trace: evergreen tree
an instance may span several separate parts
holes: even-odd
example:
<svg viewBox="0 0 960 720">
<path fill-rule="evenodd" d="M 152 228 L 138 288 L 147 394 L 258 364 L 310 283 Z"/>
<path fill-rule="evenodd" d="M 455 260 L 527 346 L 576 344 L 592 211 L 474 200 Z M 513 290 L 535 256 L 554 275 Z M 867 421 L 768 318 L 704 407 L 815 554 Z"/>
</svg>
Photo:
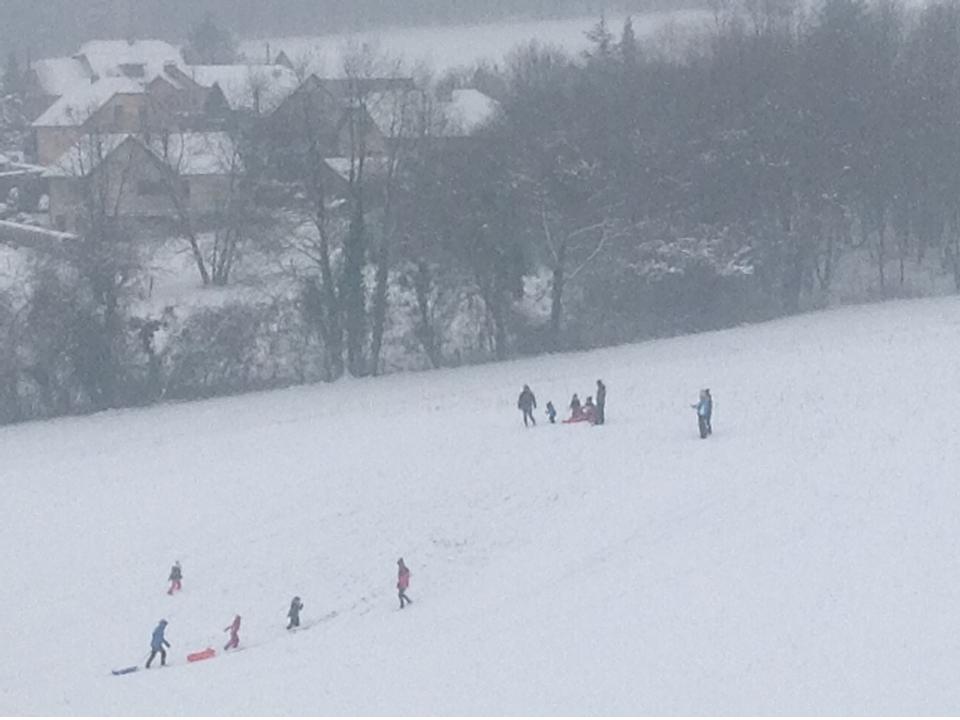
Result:
<svg viewBox="0 0 960 720">
<path fill-rule="evenodd" d="M 229 30 L 218 25 L 213 16 L 208 12 L 199 24 L 193 27 L 189 33 L 187 43 L 183 51 L 184 59 L 190 64 L 230 64 L 236 61 L 238 55 L 236 42 Z"/>
<path fill-rule="evenodd" d="M 585 33 L 586 38 L 594 45 L 593 49 L 585 51 L 585 56 L 589 59 L 609 59 L 613 52 L 615 43 L 613 34 L 609 30 L 604 13 L 602 13 L 598 22 L 595 26 Z"/>
</svg>

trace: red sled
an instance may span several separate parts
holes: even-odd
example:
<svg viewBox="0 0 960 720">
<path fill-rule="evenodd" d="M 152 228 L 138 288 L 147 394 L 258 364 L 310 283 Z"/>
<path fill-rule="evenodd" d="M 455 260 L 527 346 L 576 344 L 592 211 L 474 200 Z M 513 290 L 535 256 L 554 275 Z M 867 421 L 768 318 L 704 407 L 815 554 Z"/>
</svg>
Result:
<svg viewBox="0 0 960 720">
<path fill-rule="evenodd" d="M 189 654 L 188 654 L 186 658 L 188 662 L 195 662 L 209 659 L 215 657 L 216 651 L 212 648 L 207 647 L 207 649 Z"/>
<path fill-rule="evenodd" d="M 572 417 L 563 421 L 562 420 L 563 424 L 571 424 L 584 422 L 593 423 L 593 418 L 586 415 L 580 415 L 582 416 Z"/>
</svg>

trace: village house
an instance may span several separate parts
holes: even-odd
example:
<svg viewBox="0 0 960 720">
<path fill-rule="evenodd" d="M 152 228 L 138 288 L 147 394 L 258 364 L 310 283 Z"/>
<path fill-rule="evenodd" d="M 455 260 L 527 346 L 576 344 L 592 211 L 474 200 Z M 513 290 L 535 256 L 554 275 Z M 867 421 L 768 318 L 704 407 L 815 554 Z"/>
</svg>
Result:
<svg viewBox="0 0 960 720">
<path fill-rule="evenodd" d="M 36 120 L 60 98 L 79 87 L 106 78 L 126 78 L 144 85 L 165 72 L 165 68 L 178 66 L 183 64 L 178 47 L 159 40 L 97 40 L 84 43 L 74 56 L 42 59 L 29 63 L 24 78 L 25 111 L 29 120 Z"/>
<path fill-rule="evenodd" d="M 175 220 L 187 212 L 194 221 L 214 220 L 226 210 L 243 165 L 237 149 L 229 136 L 221 132 L 187 132 L 145 137 L 131 134 L 95 135 L 84 137 L 66 150 L 44 173 L 49 189 L 49 211 L 53 226 L 60 231 L 82 231 L 87 218 L 92 211 L 127 220 Z"/>
</svg>

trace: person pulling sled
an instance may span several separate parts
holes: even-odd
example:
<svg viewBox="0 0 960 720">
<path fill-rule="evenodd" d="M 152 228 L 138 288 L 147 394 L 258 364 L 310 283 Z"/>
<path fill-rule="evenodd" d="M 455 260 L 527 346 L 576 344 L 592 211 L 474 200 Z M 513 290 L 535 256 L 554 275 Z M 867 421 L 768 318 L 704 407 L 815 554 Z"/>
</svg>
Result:
<svg viewBox="0 0 960 720">
<path fill-rule="evenodd" d="M 292 600 L 288 613 L 289 623 L 286 629 L 289 630 L 300 627 L 300 619 L 299 615 L 304 606 L 299 596 L 295 596 Z"/>
<path fill-rule="evenodd" d="M 164 638 L 165 629 L 168 624 L 166 620 L 162 619 L 154 629 L 151 640 L 151 652 L 148 659 L 145 664 L 145 668 L 149 669 L 154 658 L 159 652 L 160 656 L 161 666 L 165 666 L 166 654 L 165 648 L 171 647 L 169 642 Z"/>
<path fill-rule="evenodd" d="M 224 647 L 224 651 L 237 648 L 239 644 L 239 636 L 238 634 L 241 622 L 241 617 L 238 613 L 231 624 L 224 629 L 224 632 L 230 632 L 230 639 Z"/>
</svg>

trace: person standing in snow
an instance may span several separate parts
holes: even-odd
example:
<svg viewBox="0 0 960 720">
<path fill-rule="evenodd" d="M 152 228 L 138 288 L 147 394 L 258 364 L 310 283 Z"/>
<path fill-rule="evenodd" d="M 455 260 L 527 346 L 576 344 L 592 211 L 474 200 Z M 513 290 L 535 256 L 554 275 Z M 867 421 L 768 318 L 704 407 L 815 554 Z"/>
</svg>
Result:
<svg viewBox="0 0 960 720">
<path fill-rule="evenodd" d="M 523 420 L 525 427 L 529 427 L 528 421 L 535 426 L 536 422 L 532 412 L 537 406 L 536 399 L 532 391 L 528 385 L 524 385 L 522 391 L 519 396 L 517 406 L 523 412 Z"/>
<path fill-rule="evenodd" d="M 299 596 L 295 596 L 292 600 L 288 613 L 288 617 L 290 621 L 286 629 L 290 630 L 300 626 L 300 621 L 299 614 L 304 606 Z"/>
<path fill-rule="evenodd" d="M 409 586 L 410 575 L 410 571 L 405 564 L 403 558 L 397 560 L 398 570 L 398 577 L 397 586 L 400 603 L 400 609 L 404 609 L 405 603 L 412 604 L 412 600 L 406 595 L 406 591 Z"/>
<path fill-rule="evenodd" d="M 570 419 L 575 421 L 581 419 L 582 415 L 582 407 L 581 402 L 577 393 L 574 393 L 569 408 L 571 411 L 571 417 Z"/>
<path fill-rule="evenodd" d="M 238 633 L 241 622 L 241 617 L 238 613 L 234 619 L 231 625 L 230 625 L 224 629 L 225 632 L 230 631 L 230 637 L 228 642 L 224 647 L 224 651 L 237 648 L 239 644 L 239 637 Z"/>
<path fill-rule="evenodd" d="M 160 653 L 161 662 L 161 666 L 165 666 L 166 654 L 165 647 L 169 648 L 170 644 L 164 637 L 165 629 L 168 623 L 165 619 L 162 619 L 154 630 L 151 639 L 151 652 L 145 666 L 148 670 L 157 653 Z"/>
<path fill-rule="evenodd" d="M 606 387 L 602 380 L 598 379 L 596 384 L 597 388 L 596 395 L 596 414 L 595 425 L 603 425 L 605 421 L 605 413 Z"/>
<path fill-rule="evenodd" d="M 698 423 L 698 427 L 701 439 L 706 439 L 712 432 L 711 422 L 712 408 L 712 398 L 708 389 L 700 391 L 699 402 L 691 406 L 697 411 Z"/>
<path fill-rule="evenodd" d="M 549 420 L 550 424 L 555 424 L 557 413 L 552 401 L 548 401 L 546 405 L 546 414 Z"/>
<path fill-rule="evenodd" d="M 712 435 L 712 415 L 713 403 L 710 388 L 704 390 L 704 394 L 706 399 L 706 422 L 708 435 Z"/>
<path fill-rule="evenodd" d="M 181 591 L 182 571 L 179 560 L 177 560 L 171 570 L 169 578 L 171 585 L 168 591 L 167 595 L 173 595 L 175 591 Z"/>
</svg>

